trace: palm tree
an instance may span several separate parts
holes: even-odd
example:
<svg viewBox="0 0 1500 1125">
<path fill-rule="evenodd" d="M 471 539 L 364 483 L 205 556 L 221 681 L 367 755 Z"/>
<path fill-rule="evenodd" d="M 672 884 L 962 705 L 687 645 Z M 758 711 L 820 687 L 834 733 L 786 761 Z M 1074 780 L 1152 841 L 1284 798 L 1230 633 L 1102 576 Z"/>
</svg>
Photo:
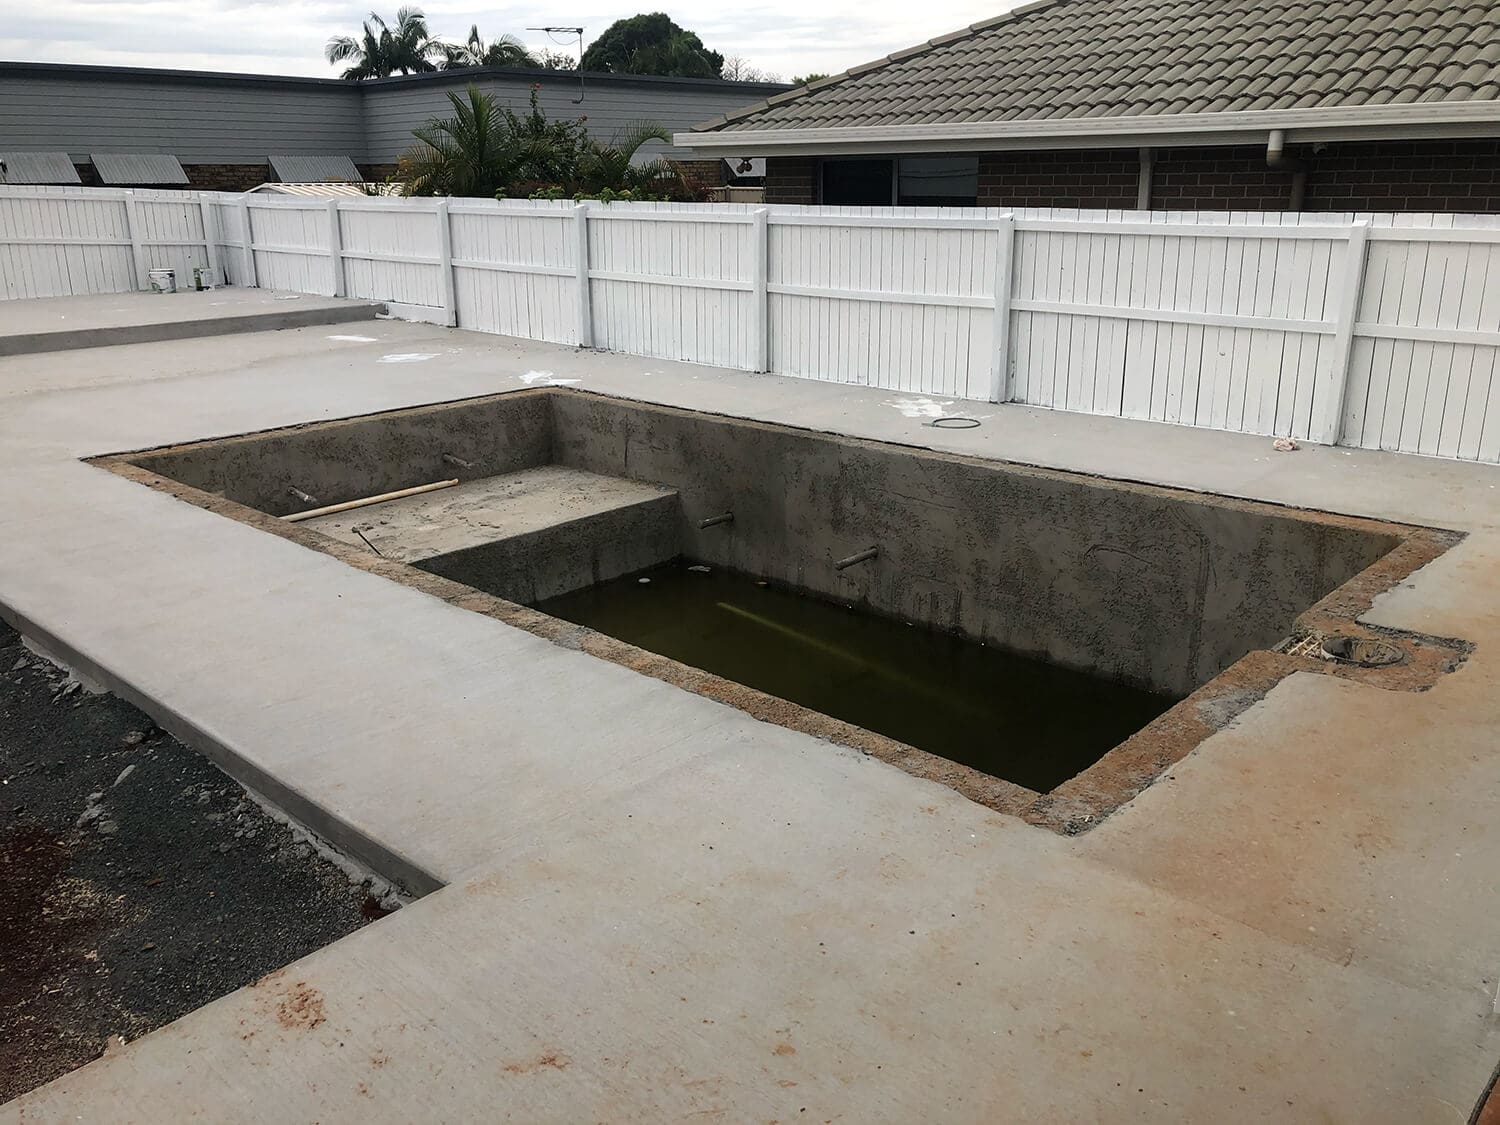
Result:
<svg viewBox="0 0 1500 1125">
<path fill-rule="evenodd" d="M 591 141 L 579 164 L 579 176 L 582 186 L 589 191 L 613 191 L 636 190 L 649 194 L 660 193 L 681 179 L 675 163 L 661 158 L 636 164 L 636 156 L 643 146 L 654 141 L 670 144 L 673 135 L 661 126 L 649 123 L 635 123 L 609 144 Z"/>
<path fill-rule="evenodd" d="M 386 77 L 398 73 L 404 74 L 430 72 L 438 69 L 432 59 L 444 56 L 446 46 L 431 37 L 423 11 L 414 7 L 403 7 L 397 11 L 394 28 L 374 11 L 363 24 L 361 38 L 342 36 L 331 38 L 324 49 L 329 63 L 349 62 L 341 77 L 351 80 Z"/>
<path fill-rule="evenodd" d="M 473 25 L 465 42 L 458 44 L 443 44 L 444 61 L 441 68 L 445 70 L 477 66 L 537 67 L 538 63 L 521 41 L 512 35 L 504 34 L 486 44 L 479 34 L 477 25 Z"/>
<path fill-rule="evenodd" d="M 491 197 L 514 176 L 517 164 L 525 156 L 515 143 L 514 133 L 504 111 L 488 96 L 471 83 L 462 95 L 455 92 L 446 93 L 455 114 L 450 118 L 435 119 L 412 131 L 421 145 L 401 159 L 398 175 L 403 179 L 406 195 L 429 195 Z"/>
</svg>

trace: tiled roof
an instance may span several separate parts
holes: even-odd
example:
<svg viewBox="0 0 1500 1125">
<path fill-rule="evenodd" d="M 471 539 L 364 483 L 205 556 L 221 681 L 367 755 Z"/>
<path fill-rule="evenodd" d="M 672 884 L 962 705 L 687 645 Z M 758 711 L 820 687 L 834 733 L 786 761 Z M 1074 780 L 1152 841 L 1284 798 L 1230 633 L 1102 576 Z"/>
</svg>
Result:
<svg viewBox="0 0 1500 1125">
<path fill-rule="evenodd" d="M 1021 121 L 1496 100 L 1500 95 L 1500 0 L 1045 0 L 747 109 L 703 128 L 760 130 Z"/>
</svg>

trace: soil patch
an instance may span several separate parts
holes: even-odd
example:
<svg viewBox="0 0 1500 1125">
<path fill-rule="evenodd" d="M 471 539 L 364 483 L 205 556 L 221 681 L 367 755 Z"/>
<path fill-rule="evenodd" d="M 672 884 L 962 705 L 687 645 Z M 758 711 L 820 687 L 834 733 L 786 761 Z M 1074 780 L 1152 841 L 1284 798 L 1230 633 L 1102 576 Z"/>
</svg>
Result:
<svg viewBox="0 0 1500 1125">
<path fill-rule="evenodd" d="M 143 713 L 111 695 L 89 695 L 60 670 L 26 650 L 15 632 L 0 622 L 0 899 L 0 1103 L 95 1059 L 119 1039 L 132 1040 L 348 934 L 384 912 L 356 882 L 250 800 L 241 787 L 198 754 L 155 728 Z"/>
</svg>

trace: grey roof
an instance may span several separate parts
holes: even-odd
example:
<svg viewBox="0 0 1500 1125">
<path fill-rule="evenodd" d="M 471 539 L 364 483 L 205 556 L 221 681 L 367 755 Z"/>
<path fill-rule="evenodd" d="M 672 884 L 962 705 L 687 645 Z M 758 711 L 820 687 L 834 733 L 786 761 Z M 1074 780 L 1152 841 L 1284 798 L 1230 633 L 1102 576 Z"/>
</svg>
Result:
<svg viewBox="0 0 1500 1125">
<path fill-rule="evenodd" d="M 186 184 L 190 181 L 176 156 L 166 154 L 120 154 L 92 153 L 90 159 L 102 183 L 109 185 L 157 185 L 177 183 Z"/>
<path fill-rule="evenodd" d="M 81 184 L 77 169 L 66 152 L 0 152 L 0 183 L 15 185 L 26 184 L 49 185 Z"/>
<path fill-rule="evenodd" d="M 1044 0 L 711 122 L 699 129 L 758 130 L 1021 121 L 1495 100 L 1500 97 L 1500 0 Z"/>
<path fill-rule="evenodd" d="M 363 176 L 348 155 L 295 156 L 291 155 L 271 155 L 268 160 L 275 175 L 281 182 L 302 184 L 332 181 L 353 183 L 363 181 Z"/>
</svg>

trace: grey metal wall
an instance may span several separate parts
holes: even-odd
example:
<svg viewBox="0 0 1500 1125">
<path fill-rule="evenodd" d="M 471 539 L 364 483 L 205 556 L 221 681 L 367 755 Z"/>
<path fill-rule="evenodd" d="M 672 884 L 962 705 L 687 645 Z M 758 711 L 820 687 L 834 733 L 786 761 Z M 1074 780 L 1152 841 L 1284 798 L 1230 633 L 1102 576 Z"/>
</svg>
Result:
<svg viewBox="0 0 1500 1125">
<path fill-rule="evenodd" d="M 526 111 L 533 81 L 539 84 L 539 103 L 551 119 L 587 117 L 586 125 L 592 136 L 608 142 L 633 124 L 644 121 L 662 125 L 670 132 L 684 131 L 701 122 L 761 100 L 786 87 L 683 80 L 642 80 L 633 76 L 585 77 L 581 104 L 577 76 L 522 74 L 479 77 L 474 84 L 517 112 Z M 364 83 L 366 134 L 370 162 L 391 163 L 414 144 L 410 131 L 434 117 L 450 115 L 449 91 L 461 94 L 474 77 L 461 75 L 383 80 Z M 649 151 L 690 159 L 692 152 L 655 145 Z"/>
<path fill-rule="evenodd" d="M 411 129 L 449 110 L 446 91 L 460 91 L 472 80 L 519 111 L 525 108 L 532 81 L 541 82 L 541 102 L 550 116 L 587 116 L 590 132 L 606 141 L 634 121 L 650 120 L 675 131 L 760 100 L 785 87 L 621 76 L 588 78 L 583 104 L 572 104 L 578 93 L 577 77 L 545 72 L 497 72 L 422 76 L 351 83 L 340 80 L 221 75 L 195 72 L 0 62 L 0 151 L 65 151 L 81 163 L 92 152 L 171 153 L 185 164 L 262 164 L 270 154 L 346 155 L 360 163 L 391 163 L 412 145 Z"/>
<path fill-rule="evenodd" d="M 171 153 L 185 164 L 264 163 L 269 154 L 346 154 L 358 161 L 366 159 L 360 91 L 351 83 L 288 80 L 237 82 L 214 76 L 193 79 L 168 72 L 130 71 L 76 67 L 43 68 L 0 64 L 0 150 L 66 151 L 77 161 L 85 161 L 90 152 Z"/>
</svg>

